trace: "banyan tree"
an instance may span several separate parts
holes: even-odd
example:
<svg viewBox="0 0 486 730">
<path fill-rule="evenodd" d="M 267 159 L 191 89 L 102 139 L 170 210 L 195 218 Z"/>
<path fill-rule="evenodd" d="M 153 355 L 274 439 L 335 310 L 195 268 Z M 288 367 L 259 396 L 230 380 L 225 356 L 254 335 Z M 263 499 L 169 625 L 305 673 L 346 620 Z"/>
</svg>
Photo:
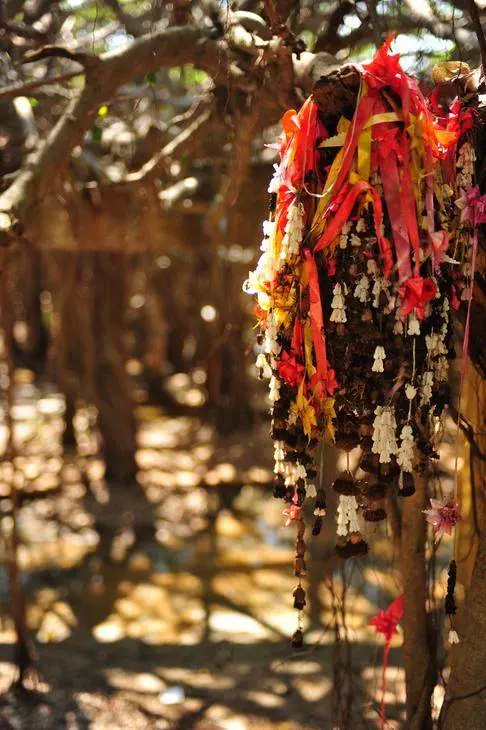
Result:
<svg viewBox="0 0 486 730">
<path fill-rule="evenodd" d="M 453 11 L 437 3 L 269 1 L 222 4 L 214 2 L 126 3 L 109 0 L 75 10 L 68 3 L 11 1 L 1 5 L 0 228 L 4 354 L 10 375 L 22 357 L 45 362 L 64 393 L 69 423 L 79 398 L 96 406 L 108 475 L 117 482 L 135 477 L 136 426 L 127 368 L 127 308 L 135 286 L 144 287 L 145 319 L 131 322 L 145 342 L 155 390 L 160 383 L 163 352 L 183 368 L 189 334 L 192 351 L 206 364 L 209 415 L 222 431 L 252 423 L 250 352 L 256 354 L 256 370 L 270 381 L 271 435 L 275 443 L 275 496 L 283 500 L 284 522 L 296 530 L 294 606 L 306 611 L 307 546 L 312 532 L 331 534 L 339 560 L 358 559 L 373 548 L 373 538 L 385 519 L 400 550 L 408 728 L 431 728 L 430 698 L 438 677 L 437 648 L 444 625 L 451 673 L 440 720 L 446 730 L 485 726 L 486 530 L 484 519 L 484 414 L 477 400 L 484 395 L 485 358 L 481 343 L 484 321 L 484 78 L 479 51 L 486 60 L 481 8 L 471 0 L 456 3 Z M 431 619 L 428 576 L 436 539 L 456 528 L 441 625 Z M 446 414 L 456 422 L 457 456 L 453 492 L 441 493 L 429 480 Z M 425 33 L 433 49 L 410 74 L 404 71 L 393 45 L 393 32 L 413 38 Z M 322 443 L 326 440 L 348 455 L 345 468 L 332 483 L 334 510 L 328 508 Z M 30 660 L 15 560 L 11 579 L 20 666 Z M 244 289 L 255 295 L 260 334 L 254 342 L 241 282 L 254 265 Z M 401 599 L 374 624 L 387 638 L 401 616 Z M 44 339 L 38 293 L 52 291 L 49 343 Z M 18 311 L 32 326 L 32 336 L 21 348 L 13 325 Z M 10 431 L 11 390 L 6 386 L 3 408 Z M 299 624 L 292 640 L 297 647 L 306 640 Z M 187 305 L 181 291 L 191 291 L 196 305 Z M 465 600 L 459 603 L 456 585 L 465 587 Z M 12 437 L 2 458 L 12 460 Z M 202 303 L 210 307 L 201 322 Z"/>
</svg>

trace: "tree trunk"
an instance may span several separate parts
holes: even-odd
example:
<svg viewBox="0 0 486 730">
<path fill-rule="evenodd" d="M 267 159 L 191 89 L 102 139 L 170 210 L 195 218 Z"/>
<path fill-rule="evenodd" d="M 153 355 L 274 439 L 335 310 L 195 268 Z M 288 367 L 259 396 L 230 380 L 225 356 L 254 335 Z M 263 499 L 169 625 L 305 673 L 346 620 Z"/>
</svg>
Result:
<svg viewBox="0 0 486 730">
<path fill-rule="evenodd" d="M 404 600 L 404 657 L 406 684 L 407 730 L 424 730 L 431 727 L 430 710 L 430 698 L 435 682 L 435 669 L 429 642 L 430 636 L 427 625 L 426 602 L 425 546 L 426 540 L 426 522 L 422 513 L 426 506 L 426 476 L 418 473 L 415 477 L 416 493 L 403 501 L 401 547 L 401 566 Z"/>
<path fill-rule="evenodd" d="M 1 325 L 4 342 L 4 354 L 8 376 L 4 402 L 5 410 L 5 423 L 7 427 L 7 443 L 1 459 L 11 468 L 4 472 L 3 477 L 9 486 L 11 502 L 8 550 L 8 573 L 11 613 L 16 635 L 14 658 L 18 673 L 17 685 L 22 686 L 27 677 L 35 678 L 37 674 L 36 665 L 36 656 L 29 637 L 27 626 L 25 604 L 22 592 L 18 555 L 19 540 L 18 529 L 18 515 L 19 503 L 18 486 L 15 473 L 15 450 L 12 413 L 14 380 L 13 341 L 13 327 L 14 321 L 12 305 L 12 292 L 11 265 L 14 249 L 5 249 L 0 260 L 0 297 Z"/>
<path fill-rule="evenodd" d="M 135 454 L 136 450 L 136 431 L 129 379 L 125 369 L 126 359 L 126 350 L 124 338 L 124 323 L 126 311 L 126 276 L 128 259 L 121 254 L 95 254 L 93 289 L 94 302 L 93 315 L 93 326 L 95 333 L 94 364 L 93 380 L 95 404 L 99 414 L 99 425 L 104 445 L 104 454 L 107 477 L 122 482 L 129 482 L 136 474 Z"/>
<path fill-rule="evenodd" d="M 486 658 L 484 650 L 484 638 L 486 634 L 486 531 L 482 531 L 470 587 L 462 613 L 460 623 L 461 643 L 454 649 L 452 669 L 441 717 L 441 729 L 446 730 L 483 730 L 486 726 Z"/>
<path fill-rule="evenodd" d="M 474 444 L 470 443 L 465 439 L 461 449 L 466 462 L 459 475 L 459 489 L 462 520 L 456 528 L 456 540 L 455 549 L 458 581 L 466 590 L 465 602 L 460 608 L 458 624 L 460 643 L 451 650 L 451 673 L 441 716 L 441 730 L 478 730 L 486 727 L 486 510 L 484 486 L 486 475 L 486 461 L 481 456 L 486 450 L 485 408 L 486 383 L 480 373 L 469 364 L 464 384 L 462 402 L 462 413 L 474 427 Z"/>
</svg>

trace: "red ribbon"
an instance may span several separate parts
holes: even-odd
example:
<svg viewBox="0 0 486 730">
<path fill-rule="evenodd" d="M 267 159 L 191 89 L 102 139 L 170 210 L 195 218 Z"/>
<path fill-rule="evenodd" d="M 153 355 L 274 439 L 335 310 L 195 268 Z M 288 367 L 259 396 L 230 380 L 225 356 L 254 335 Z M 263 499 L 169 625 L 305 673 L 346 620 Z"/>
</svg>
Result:
<svg viewBox="0 0 486 730">
<path fill-rule="evenodd" d="M 317 373 L 318 379 L 323 381 L 327 380 L 328 366 L 326 351 L 326 346 L 322 308 L 317 268 L 315 260 L 311 252 L 307 248 L 305 265 L 306 263 L 309 286 L 309 311 L 316 359 Z"/>
<path fill-rule="evenodd" d="M 373 197 L 374 217 L 376 232 L 381 255 L 383 259 L 384 274 L 388 278 L 392 272 L 393 266 L 393 261 L 390 243 L 387 238 L 381 234 L 383 218 L 383 213 L 381 200 L 376 190 L 371 184 L 361 179 L 350 188 L 333 218 L 317 242 L 313 250 L 315 254 L 318 250 L 323 250 L 333 243 L 347 221 L 356 201 L 357 197 L 363 192 L 367 192 L 371 193 Z M 329 211 L 330 205 L 326 211 Z"/>
<path fill-rule="evenodd" d="M 316 263 L 312 252 L 306 249 L 306 258 L 305 262 L 309 286 L 309 313 L 315 354 L 316 356 L 316 374 L 312 379 L 311 384 L 315 389 L 318 398 L 323 399 L 327 394 L 332 395 L 337 386 L 334 369 L 330 368 L 327 359 L 325 333 L 318 275 Z"/>
<path fill-rule="evenodd" d="M 398 290 L 402 300 L 401 315 L 404 318 L 413 311 L 420 320 L 424 319 L 425 313 L 425 305 L 435 297 L 437 290 L 435 282 L 431 279 L 427 279 L 420 277 L 411 278 L 401 285 Z"/>
<path fill-rule="evenodd" d="M 404 138 L 403 151 L 402 195 L 401 197 L 404 215 L 406 222 L 409 236 L 412 246 L 414 254 L 414 274 L 417 278 L 419 272 L 420 252 L 420 242 L 417 221 L 417 214 L 414 195 L 413 192 L 412 173 L 409 150 L 406 140 Z"/>
<path fill-rule="evenodd" d="M 402 594 L 393 601 L 385 611 L 381 611 L 374 617 L 370 620 L 369 625 L 374 626 L 377 632 L 383 634 L 386 643 L 384 647 L 382 669 L 382 694 L 380 716 L 381 726 L 382 730 L 386 727 L 385 701 L 386 687 L 386 672 L 392 637 L 397 631 L 397 626 L 403 615 L 404 609 L 404 598 Z"/>
<path fill-rule="evenodd" d="M 336 192 L 340 190 L 348 175 L 349 170 L 359 139 L 362 130 L 365 124 L 373 113 L 375 102 L 375 96 L 369 93 L 361 99 L 358 104 L 355 115 L 349 127 L 347 132 L 343 149 L 345 150 L 341 164 L 340 170 L 333 187 Z"/>
<path fill-rule="evenodd" d="M 396 152 L 393 149 L 386 158 L 380 155 L 380 170 L 384 193 L 393 233 L 393 237 L 397 259 L 397 263 L 400 282 L 409 279 L 412 275 L 410 256 L 410 243 L 407 226 L 404 216 L 403 209 L 403 205 L 400 194 L 400 180 L 399 175 L 398 160 Z"/>
</svg>

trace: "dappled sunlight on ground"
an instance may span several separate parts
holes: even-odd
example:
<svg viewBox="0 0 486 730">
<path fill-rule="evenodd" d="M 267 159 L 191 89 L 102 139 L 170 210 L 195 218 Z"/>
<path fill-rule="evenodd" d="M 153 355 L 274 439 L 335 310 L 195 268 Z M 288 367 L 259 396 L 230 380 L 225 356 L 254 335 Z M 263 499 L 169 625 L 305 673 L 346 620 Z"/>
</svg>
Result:
<svg viewBox="0 0 486 730">
<path fill-rule="evenodd" d="M 357 727 L 378 727 L 382 644 L 368 624 L 370 617 L 390 602 L 399 590 L 395 550 L 383 526 L 370 533 L 371 557 L 344 565 L 332 558 L 332 525 L 312 546 L 313 558 L 308 579 L 308 610 L 303 618 L 307 642 L 301 651 L 291 650 L 289 639 L 297 624 L 291 596 L 295 583 L 292 571 L 294 533 L 283 526 L 282 505 L 271 498 L 271 446 L 265 422 L 246 435 L 235 433 L 222 438 L 196 417 L 170 417 L 152 407 L 138 406 L 137 483 L 127 486 L 106 483 L 93 409 L 79 410 L 76 419 L 79 447 L 77 455 L 64 453 L 61 444 L 64 404 L 56 392 L 41 393 L 29 384 L 20 389 L 14 414 L 17 451 L 14 476 L 21 496 L 19 557 L 24 576 L 28 624 L 37 644 L 42 678 L 38 695 L 23 703 L 11 692 L 0 709 L 14 728 L 153 728 L 323 730 L 331 727 L 337 712 L 332 686 L 350 671 Z M 403 714 L 403 671 L 397 667 L 402 637 L 393 638 L 387 692 L 391 729 Z M 10 648 L 14 639 L 9 618 L 5 578 L 0 583 L 4 612 L 0 629 L 0 689 L 6 690 L 14 674 Z M 439 573 L 435 599 L 442 600 L 446 576 Z M 0 509 L 7 515 L 9 495 L 7 487 L 0 495 Z"/>
</svg>

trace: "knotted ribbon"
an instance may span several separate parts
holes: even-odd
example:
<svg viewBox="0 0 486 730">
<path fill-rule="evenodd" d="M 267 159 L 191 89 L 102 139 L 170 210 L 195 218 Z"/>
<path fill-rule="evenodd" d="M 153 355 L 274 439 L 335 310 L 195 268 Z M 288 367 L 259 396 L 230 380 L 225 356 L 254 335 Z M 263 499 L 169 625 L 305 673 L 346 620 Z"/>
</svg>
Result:
<svg viewBox="0 0 486 730">
<path fill-rule="evenodd" d="M 388 659 L 392 638 L 397 632 L 397 626 L 403 615 L 404 609 L 404 596 L 401 594 L 390 604 L 386 610 L 380 612 L 370 620 L 369 625 L 375 627 L 377 632 L 383 634 L 385 641 L 383 656 L 382 671 L 382 694 L 380 716 L 381 726 L 382 730 L 386 727 L 385 703 L 386 685 L 386 671 L 388 663 Z"/>
</svg>

